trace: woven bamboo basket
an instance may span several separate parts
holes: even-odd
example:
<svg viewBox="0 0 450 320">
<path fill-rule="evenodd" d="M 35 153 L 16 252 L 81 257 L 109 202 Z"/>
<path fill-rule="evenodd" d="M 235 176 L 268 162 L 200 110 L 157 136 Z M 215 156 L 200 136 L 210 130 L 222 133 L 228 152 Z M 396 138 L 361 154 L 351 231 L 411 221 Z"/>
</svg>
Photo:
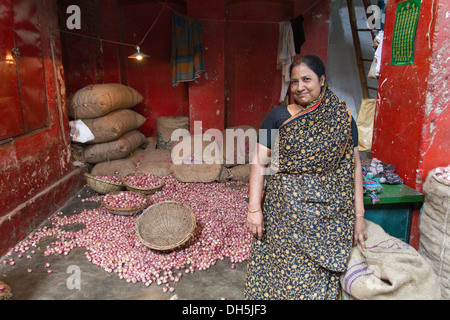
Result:
<svg viewBox="0 0 450 320">
<path fill-rule="evenodd" d="M 136 174 L 141 174 L 145 172 L 134 172 L 136 173 L 131 173 L 126 175 L 123 179 L 123 183 L 127 190 L 135 192 L 141 194 L 145 195 L 149 195 L 153 194 L 158 191 L 164 186 L 165 182 L 164 178 L 154 174 L 156 176 L 160 179 L 161 179 L 161 183 L 157 186 L 149 188 L 142 188 L 130 185 L 125 181 L 126 177 Z"/>
<path fill-rule="evenodd" d="M 3 282 L 0 281 L 0 300 L 11 300 L 13 297 L 13 295 L 10 287 Z"/>
<path fill-rule="evenodd" d="M 139 213 L 149 206 L 149 204 L 148 199 L 145 198 L 141 195 L 139 195 L 143 197 L 143 202 L 141 205 L 132 207 L 124 208 L 109 207 L 102 199 L 102 207 L 106 209 L 109 213 L 117 215 L 127 216 L 131 216 Z M 125 192 L 123 191 L 121 192 L 116 192 L 112 194 L 119 194 Z M 127 192 L 131 192 L 129 191 L 124 191 Z"/>
<path fill-rule="evenodd" d="M 91 188 L 95 191 L 100 194 L 104 194 L 111 193 L 125 189 L 123 183 L 120 184 L 100 179 L 95 176 L 88 173 L 83 174 L 85 175 L 87 182 Z"/>
<path fill-rule="evenodd" d="M 136 231 L 140 241 L 151 249 L 164 251 L 174 249 L 186 243 L 193 235 L 196 225 L 196 220 L 195 215 L 191 208 L 186 205 L 173 201 L 166 201 L 154 204 L 145 210 L 143 214 L 137 219 L 136 226 Z"/>
</svg>

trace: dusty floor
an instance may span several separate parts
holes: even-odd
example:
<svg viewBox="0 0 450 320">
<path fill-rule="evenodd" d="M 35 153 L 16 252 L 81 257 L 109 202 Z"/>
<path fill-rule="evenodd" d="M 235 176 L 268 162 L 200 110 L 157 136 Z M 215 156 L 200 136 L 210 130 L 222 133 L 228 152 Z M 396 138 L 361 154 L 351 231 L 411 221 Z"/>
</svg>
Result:
<svg viewBox="0 0 450 320">
<path fill-rule="evenodd" d="M 120 279 L 114 272 L 110 273 L 88 261 L 85 256 L 85 248 L 76 248 L 66 255 L 44 255 L 45 248 L 53 240 L 49 239 L 40 242 L 37 246 L 31 248 L 19 258 L 17 252 L 12 252 L 11 256 L 5 255 L 0 258 L 0 280 L 10 286 L 15 300 L 68 300 L 72 299 L 95 300 L 139 300 L 143 299 L 158 300 L 217 300 L 224 299 L 229 300 L 244 299 L 243 291 L 246 267 L 246 263 L 234 263 L 235 269 L 230 268 L 232 264 L 229 258 L 218 260 L 216 264 L 209 269 L 186 274 L 184 272 L 180 282 L 170 284 L 174 288 L 174 292 L 163 292 L 163 284 L 158 286 L 155 282 L 146 287 L 143 283 L 129 283 L 124 279 Z M 81 202 L 82 199 L 92 194 L 91 188 L 85 187 L 80 192 L 66 203 L 59 211 L 68 215 L 98 206 L 96 202 Z M 35 254 L 29 255 L 30 250 L 35 250 Z M 10 259 L 14 260 L 14 265 L 10 265 Z M 45 221 L 43 225 L 48 225 L 50 221 Z M 50 267 L 45 267 L 46 263 L 50 263 Z M 48 273 L 48 269 L 52 269 L 52 273 Z M 1 263 L 6 260 L 6 264 Z"/>
</svg>

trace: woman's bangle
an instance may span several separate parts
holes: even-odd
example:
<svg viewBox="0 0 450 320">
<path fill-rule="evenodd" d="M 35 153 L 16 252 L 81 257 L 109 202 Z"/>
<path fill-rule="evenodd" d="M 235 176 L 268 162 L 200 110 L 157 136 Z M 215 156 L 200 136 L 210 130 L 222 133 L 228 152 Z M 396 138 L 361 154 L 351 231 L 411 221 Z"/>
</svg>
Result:
<svg viewBox="0 0 450 320">
<path fill-rule="evenodd" d="M 360 215 L 362 214 L 359 215 L 357 214 L 354 216 L 359 217 L 363 217 L 364 219 L 364 214 Z"/>
<path fill-rule="evenodd" d="M 255 213 L 261 210 L 261 208 L 254 210 L 248 210 L 248 213 Z"/>
</svg>

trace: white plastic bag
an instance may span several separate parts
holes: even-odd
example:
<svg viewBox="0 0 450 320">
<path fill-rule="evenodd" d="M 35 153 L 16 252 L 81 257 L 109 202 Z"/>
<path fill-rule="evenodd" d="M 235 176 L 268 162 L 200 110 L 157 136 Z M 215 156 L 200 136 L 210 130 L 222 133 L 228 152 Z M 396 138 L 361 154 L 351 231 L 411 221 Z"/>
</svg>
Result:
<svg viewBox="0 0 450 320">
<path fill-rule="evenodd" d="M 69 121 L 70 133 L 71 141 L 75 142 L 84 143 L 94 140 L 95 138 L 91 131 L 85 124 L 82 120 L 76 120 L 74 121 Z"/>
</svg>

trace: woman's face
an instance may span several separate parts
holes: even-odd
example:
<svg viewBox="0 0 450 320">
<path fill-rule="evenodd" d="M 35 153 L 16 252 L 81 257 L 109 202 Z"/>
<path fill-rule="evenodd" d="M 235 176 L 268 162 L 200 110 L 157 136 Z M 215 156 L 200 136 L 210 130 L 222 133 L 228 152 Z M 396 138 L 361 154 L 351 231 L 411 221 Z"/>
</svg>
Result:
<svg viewBox="0 0 450 320">
<path fill-rule="evenodd" d="M 311 69 L 304 63 L 301 63 L 293 68 L 291 76 L 290 88 L 296 103 L 303 107 L 305 107 L 319 96 L 325 77 L 323 76 L 319 79 L 316 73 Z"/>
</svg>

